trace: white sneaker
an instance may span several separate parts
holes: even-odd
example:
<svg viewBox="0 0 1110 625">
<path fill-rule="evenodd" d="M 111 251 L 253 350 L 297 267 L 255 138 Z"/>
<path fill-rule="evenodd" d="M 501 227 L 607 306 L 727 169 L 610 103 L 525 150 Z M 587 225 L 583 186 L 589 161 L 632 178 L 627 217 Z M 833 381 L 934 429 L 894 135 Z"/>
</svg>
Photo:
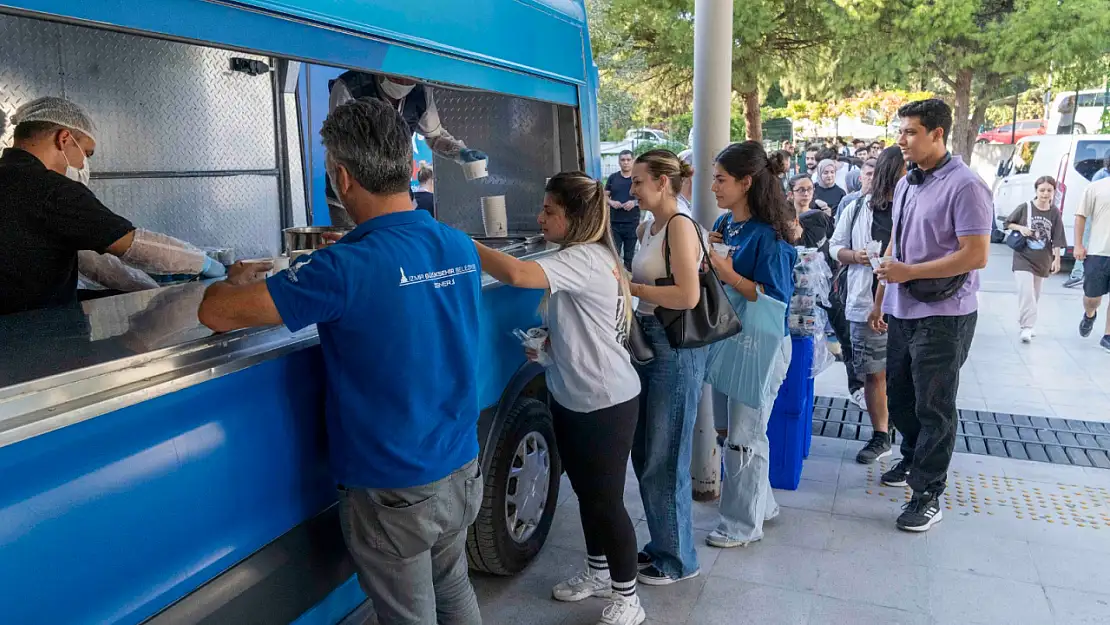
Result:
<svg viewBox="0 0 1110 625">
<path fill-rule="evenodd" d="M 706 541 L 707 545 L 715 548 L 726 549 L 741 547 L 747 547 L 751 541 L 744 541 L 731 538 L 717 530 L 714 530 L 707 536 Z"/>
<path fill-rule="evenodd" d="M 609 576 L 602 577 L 597 575 L 594 571 L 587 566 L 586 570 L 565 581 L 558 584 L 554 587 L 552 593 L 554 599 L 566 602 L 577 602 L 593 596 L 609 598 L 612 596 L 611 587 L 611 580 Z"/>
<path fill-rule="evenodd" d="M 646 620 L 646 615 L 638 596 L 629 597 L 617 596 L 612 601 L 603 611 L 601 620 L 596 625 L 639 625 Z"/>
<path fill-rule="evenodd" d="M 850 401 L 859 407 L 862 411 L 867 412 L 866 398 L 864 389 L 858 389 L 853 393 L 851 394 Z"/>
<path fill-rule="evenodd" d="M 1032 329 L 1026 328 L 1027 329 L 1022 329 L 1020 337 L 1022 343 L 1027 344 L 1031 343 L 1034 333 Z"/>
</svg>

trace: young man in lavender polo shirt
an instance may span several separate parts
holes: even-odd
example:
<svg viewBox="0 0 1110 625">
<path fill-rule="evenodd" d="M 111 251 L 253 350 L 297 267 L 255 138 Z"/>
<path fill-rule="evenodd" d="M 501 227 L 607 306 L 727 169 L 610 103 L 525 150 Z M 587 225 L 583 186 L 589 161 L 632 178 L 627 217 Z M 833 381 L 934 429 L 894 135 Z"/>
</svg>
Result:
<svg viewBox="0 0 1110 625">
<path fill-rule="evenodd" d="M 977 271 L 987 265 L 993 209 L 991 191 L 959 156 L 950 156 L 945 146 L 953 123 L 951 108 L 940 100 L 932 99 L 908 103 L 899 110 L 901 126 L 898 144 L 912 169 L 896 186 L 893 211 L 893 236 L 884 261 L 876 273 L 888 286 L 879 286 L 870 320 L 876 331 L 889 330 L 887 361 L 888 405 L 891 419 L 902 434 L 901 460 L 881 478 L 884 485 L 911 486 L 914 494 L 897 521 L 899 529 L 923 532 L 942 519 L 940 497 L 946 486 L 947 472 L 955 446 L 958 417 L 956 401 L 960 370 L 968 355 L 977 320 L 979 280 Z M 942 298 L 954 278 L 967 275 L 961 286 L 948 297 Z"/>
</svg>

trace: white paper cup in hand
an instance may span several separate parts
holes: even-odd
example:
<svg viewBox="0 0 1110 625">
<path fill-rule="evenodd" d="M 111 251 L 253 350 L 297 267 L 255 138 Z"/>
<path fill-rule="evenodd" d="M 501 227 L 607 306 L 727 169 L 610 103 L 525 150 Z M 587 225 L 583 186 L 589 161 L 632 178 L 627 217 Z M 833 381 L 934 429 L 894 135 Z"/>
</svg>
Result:
<svg viewBox="0 0 1110 625">
<path fill-rule="evenodd" d="M 715 254 L 727 257 L 731 252 L 731 248 L 729 245 L 722 243 L 713 243 L 712 248 Z"/>
<path fill-rule="evenodd" d="M 486 237 L 503 237 L 507 236 L 507 215 L 504 195 L 484 197 L 481 199 L 482 213 L 482 219 Z"/>
<path fill-rule="evenodd" d="M 488 173 L 487 168 L 488 162 L 485 158 L 481 160 L 461 163 L 466 180 L 470 181 L 487 177 Z"/>
</svg>

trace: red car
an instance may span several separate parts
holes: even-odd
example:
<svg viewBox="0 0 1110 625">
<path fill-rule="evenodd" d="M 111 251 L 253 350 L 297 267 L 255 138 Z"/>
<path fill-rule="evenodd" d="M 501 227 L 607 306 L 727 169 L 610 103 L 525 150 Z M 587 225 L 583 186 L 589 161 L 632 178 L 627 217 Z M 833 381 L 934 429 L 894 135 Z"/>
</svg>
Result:
<svg viewBox="0 0 1110 625">
<path fill-rule="evenodd" d="M 1029 136 L 1046 134 L 1046 125 L 1045 120 L 1025 120 L 1018 122 L 1016 132 L 1013 131 L 1013 124 L 1008 124 L 982 132 L 977 137 L 976 143 L 988 143 L 1011 144 L 1018 139 Z"/>
</svg>

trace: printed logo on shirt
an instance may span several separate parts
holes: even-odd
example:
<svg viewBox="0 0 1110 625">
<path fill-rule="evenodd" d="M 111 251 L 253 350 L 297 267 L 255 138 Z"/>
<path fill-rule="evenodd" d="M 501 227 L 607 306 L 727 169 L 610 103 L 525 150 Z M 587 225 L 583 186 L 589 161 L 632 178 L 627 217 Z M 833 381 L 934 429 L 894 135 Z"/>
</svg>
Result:
<svg viewBox="0 0 1110 625">
<path fill-rule="evenodd" d="M 612 274 L 618 285 L 618 291 L 615 322 L 616 338 L 618 344 L 623 345 L 627 342 L 628 334 L 628 324 L 625 323 L 626 316 L 625 299 L 619 287 L 620 283 L 621 271 L 618 267 L 614 267 Z"/>
<path fill-rule="evenodd" d="M 299 281 L 297 273 L 301 268 L 307 265 L 312 261 L 311 256 L 305 256 L 287 269 L 284 272 L 287 279 L 291 282 L 296 283 Z"/>
<path fill-rule="evenodd" d="M 399 267 L 400 273 L 399 287 L 403 287 L 427 283 L 432 283 L 436 289 L 451 286 L 455 284 L 454 278 L 461 275 L 476 273 L 478 269 L 476 264 L 468 264 L 442 270 L 419 273 L 407 275 L 403 267 Z"/>
</svg>

